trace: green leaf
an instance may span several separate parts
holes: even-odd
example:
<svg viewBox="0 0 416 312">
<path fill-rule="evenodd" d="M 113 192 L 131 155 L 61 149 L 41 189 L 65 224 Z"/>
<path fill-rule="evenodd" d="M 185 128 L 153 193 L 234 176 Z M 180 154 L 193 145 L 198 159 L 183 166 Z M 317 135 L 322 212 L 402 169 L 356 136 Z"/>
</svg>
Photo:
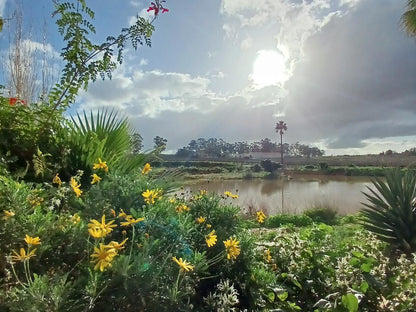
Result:
<svg viewBox="0 0 416 312">
<path fill-rule="evenodd" d="M 357 267 L 359 265 L 360 261 L 358 258 L 353 257 L 353 259 L 352 257 L 349 261 L 349 264 L 354 267 Z"/>
<path fill-rule="evenodd" d="M 274 292 L 269 292 L 268 294 L 267 292 L 267 297 L 270 302 L 274 302 L 274 301 L 276 297 L 276 296 Z"/>
<path fill-rule="evenodd" d="M 364 264 L 361 264 L 360 268 L 362 272 L 364 272 L 369 273 L 371 270 L 371 264 L 367 263 L 362 263 Z"/>
<path fill-rule="evenodd" d="M 366 293 L 369 287 L 369 284 L 365 281 L 363 281 L 360 285 L 359 287 L 362 292 L 365 293 Z"/>
<path fill-rule="evenodd" d="M 359 303 L 357 298 L 352 294 L 342 295 L 342 304 L 347 308 L 349 312 L 354 312 L 358 311 L 358 309 Z"/>
<path fill-rule="evenodd" d="M 285 292 L 281 294 L 276 295 L 278 296 L 278 297 L 281 301 L 285 301 L 288 297 L 288 293 L 286 292 Z"/>
</svg>

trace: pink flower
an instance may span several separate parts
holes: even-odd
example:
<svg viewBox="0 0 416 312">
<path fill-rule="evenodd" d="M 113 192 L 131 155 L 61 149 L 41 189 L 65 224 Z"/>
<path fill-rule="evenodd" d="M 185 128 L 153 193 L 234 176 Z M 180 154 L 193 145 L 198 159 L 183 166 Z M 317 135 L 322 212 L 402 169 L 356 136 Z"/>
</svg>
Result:
<svg viewBox="0 0 416 312">
<path fill-rule="evenodd" d="M 151 4 L 147 10 L 147 12 L 154 11 L 155 16 L 157 16 L 161 10 L 162 13 L 168 12 L 170 11 L 166 8 L 164 8 L 162 3 L 164 3 L 167 1 L 163 0 L 156 0 L 155 2 L 151 2 Z"/>
</svg>

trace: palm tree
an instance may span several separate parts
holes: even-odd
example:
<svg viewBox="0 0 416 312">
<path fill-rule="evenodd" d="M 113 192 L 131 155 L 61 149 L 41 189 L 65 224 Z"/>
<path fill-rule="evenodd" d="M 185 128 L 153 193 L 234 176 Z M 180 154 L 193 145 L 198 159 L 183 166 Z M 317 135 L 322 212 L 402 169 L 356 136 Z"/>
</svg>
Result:
<svg viewBox="0 0 416 312">
<path fill-rule="evenodd" d="M 280 140 L 281 158 L 281 163 L 283 166 L 283 146 L 282 137 L 284 133 L 283 130 L 286 131 L 287 131 L 287 126 L 285 122 L 283 121 L 279 121 L 276 125 L 275 129 L 278 134 L 279 132 L 280 136 Z"/>
<path fill-rule="evenodd" d="M 416 36 L 416 0 L 408 0 L 407 6 L 407 10 L 401 17 L 401 24 L 402 26 L 410 36 Z"/>
</svg>

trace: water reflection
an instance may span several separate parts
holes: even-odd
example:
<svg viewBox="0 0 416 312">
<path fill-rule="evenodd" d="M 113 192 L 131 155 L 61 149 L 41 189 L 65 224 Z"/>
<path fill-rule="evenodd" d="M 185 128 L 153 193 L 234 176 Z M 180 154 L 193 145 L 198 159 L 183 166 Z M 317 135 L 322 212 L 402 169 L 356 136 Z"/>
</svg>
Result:
<svg viewBox="0 0 416 312">
<path fill-rule="evenodd" d="M 262 179 L 246 180 L 240 180 L 208 181 L 199 182 L 187 187 L 189 191 L 197 192 L 202 189 L 220 194 L 222 194 L 226 191 L 230 191 L 239 195 L 239 198 L 233 202 L 242 208 L 243 213 L 248 213 L 259 210 L 262 210 L 271 215 L 278 213 L 299 213 L 309 208 L 316 206 L 328 206 L 338 210 L 340 214 L 354 213 L 363 207 L 361 203 L 366 200 L 362 192 L 366 190 L 366 186 L 370 186 L 371 182 L 369 178 L 363 177 L 340 177 L 317 176 L 313 177 L 296 178 L 288 180 L 287 177 L 273 180 Z"/>
</svg>

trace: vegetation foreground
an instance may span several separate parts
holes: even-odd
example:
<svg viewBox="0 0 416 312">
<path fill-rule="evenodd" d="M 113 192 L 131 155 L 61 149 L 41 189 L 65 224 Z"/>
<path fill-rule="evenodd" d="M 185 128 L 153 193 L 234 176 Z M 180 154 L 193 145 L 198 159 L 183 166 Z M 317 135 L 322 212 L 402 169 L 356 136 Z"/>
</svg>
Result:
<svg viewBox="0 0 416 312">
<path fill-rule="evenodd" d="M 153 176 L 151 166 L 146 163 L 138 173 L 116 174 L 103 158 L 90 165 L 91 172 L 87 188 L 82 183 L 83 171 L 63 182 L 57 173 L 52 180 L 36 183 L 19 182 L 4 170 L 0 178 L 0 208 L 3 214 L 0 229 L 1 252 L 0 256 L 1 280 L 0 308 L 5 311 L 270 311 L 412 311 L 416 305 L 416 260 L 414 235 L 409 249 L 404 249 L 403 239 L 397 241 L 381 239 L 377 230 L 370 231 L 361 224 L 374 227 L 377 223 L 365 221 L 365 216 L 349 216 L 338 218 L 319 210 L 302 215 L 280 215 L 268 217 L 258 210 L 251 220 L 243 220 L 233 201 L 238 195 L 227 192 L 221 196 L 202 191 L 196 195 L 172 191 L 164 181 Z M 402 181 L 400 170 L 392 180 Z M 368 218 L 378 218 L 369 214 Z"/>
</svg>

